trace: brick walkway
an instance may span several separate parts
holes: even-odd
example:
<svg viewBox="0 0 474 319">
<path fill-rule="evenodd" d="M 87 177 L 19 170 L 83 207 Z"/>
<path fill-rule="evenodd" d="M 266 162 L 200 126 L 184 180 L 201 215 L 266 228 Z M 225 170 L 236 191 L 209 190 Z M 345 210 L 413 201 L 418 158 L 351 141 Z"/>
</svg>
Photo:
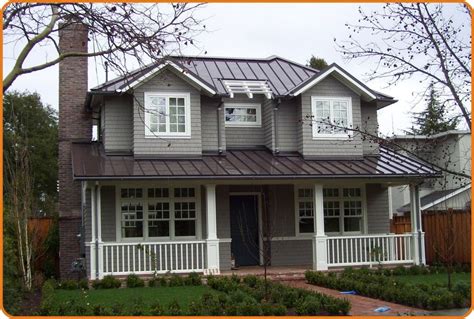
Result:
<svg viewBox="0 0 474 319">
<path fill-rule="evenodd" d="M 426 315 L 430 313 L 422 309 L 414 308 L 370 298 L 357 295 L 346 295 L 342 294 L 338 291 L 326 288 L 308 284 L 303 280 L 299 280 L 297 281 L 281 281 L 281 283 L 297 288 L 302 288 L 322 293 L 339 298 L 344 298 L 349 300 L 352 306 L 351 308 L 350 315 L 355 316 L 370 316 L 385 315 L 389 316 L 400 315 Z M 392 309 L 384 313 L 378 313 L 374 312 L 374 309 L 382 306 L 386 306 Z"/>
</svg>

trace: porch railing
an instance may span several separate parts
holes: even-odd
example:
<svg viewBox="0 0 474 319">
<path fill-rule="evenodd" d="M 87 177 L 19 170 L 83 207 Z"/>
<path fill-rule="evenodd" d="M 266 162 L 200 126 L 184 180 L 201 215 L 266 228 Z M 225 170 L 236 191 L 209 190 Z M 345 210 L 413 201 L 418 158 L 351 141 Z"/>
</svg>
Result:
<svg viewBox="0 0 474 319">
<path fill-rule="evenodd" d="M 410 232 L 405 234 L 387 234 L 343 236 L 331 236 L 327 238 L 327 255 L 328 267 L 343 266 L 368 265 L 406 263 L 412 263 L 415 257 L 413 251 L 414 237 Z"/>
<path fill-rule="evenodd" d="M 180 242 L 158 242 L 136 243 L 102 243 L 100 249 L 101 261 L 102 275 L 125 275 L 133 273 L 136 274 L 161 274 L 169 272 L 174 273 L 203 272 L 205 268 L 205 241 L 184 241 Z"/>
</svg>

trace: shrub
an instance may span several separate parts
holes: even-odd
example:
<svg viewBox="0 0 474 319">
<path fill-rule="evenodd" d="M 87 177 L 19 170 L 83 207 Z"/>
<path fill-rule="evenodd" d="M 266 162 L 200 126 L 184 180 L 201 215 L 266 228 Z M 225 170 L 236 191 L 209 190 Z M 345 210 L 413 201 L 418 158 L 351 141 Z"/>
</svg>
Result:
<svg viewBox="0 0 474 319">
<path fill-rule="evenodd" d="M 298 315 L 316 315 L 321 314 L 322 307 L 321 302 L 319 299 L 314 296 L 308 296 L 298 303 L 295 310 Z"/>
<path fill-rule="evenodd" d="M 144 280 L 136 275 L 137 274 L 131 274 L 127 276 L 126 282 L 126 286 L 129 288 L 144 287 L 145 285 Z"/>
<path fill-rule="evenodd" d="M 162 316 L 164 315 L 164 311 L 162 305 L 157 301 L 150 306 L 149 314 L 153 316 Z"/>
<path fill-rule="evenodd" d="M 156 276 L 154 277 L 148 281 L 148 286 L 151 287 L 166 287 L 168 284 L 167 280 L 165 276 L 160 276 L 156 277 Z"/>
<path fill-rule="evenodd" d="M 183 286 L 185 285 L 185 281 L 184 278 L 178 275 L 174 274 L 169 279 L 168 284 L 170 287 L 179 286 Z"/>
<path fill-rule="evenodd" d="M 200 275 L 194 272 L 193 272 L 189 274 L 185 280 L 186 285 L 195 286 L 203 285 L 202 284 L 202 280 Z"/>
<path fill-rule="evenodd" d="M 244 277 L 243 278 L 243 283 L 247 285 L 252 288 L 256 286 L 258 281 L 258 278 L 256 276 L 252 275 L 248 275 Z"/>
<path fill-rule="evenodd" d="M 134 316 L 140 316 L 145 315 L 145 307 L 142 299 L 140 298 L 133 298 L 127 310 L 127 315 Z"/>
<path fill-rule="evenodd" d="M 102 280 L 96 280 L 92 283 L 92 287 L 95 289 L 103 289 L 120 288 L 121 286 L 121 281 L 114 277 L 110 275 L 106 275 Z"/>
<path fill-rule="evenodd" d="M 176 300 L 173 300 L 168 306 L 168 308 L 167 315 L 174 316 L 180 316 L 182 313 L 181 308 L 179 304 Z"/>
<path fill-rule="evenodd" d="M 77 281 L 73 280 L 63 280 L 58 286 L 59 289 L 71 290 L 75 290 L 79 288 L 78 283 Z"/>
<path fill-rule="evenodd" d="M 43 315 L 50 315 L 53 307 L 55 303 L 54 300 L 54 296 L 55 282 L 52 280 L 46 280 L 42 288 L 42 299 L 40 307 L 40 314 Z"/>
<path fill-rule="evenodd" d="M 79 281 L 78 284 L 79 289 L 81 289 L 88 290 L 89 288 L 89 284 L 88 280 L 84 279 L 83 279 Z"/>
</svg>

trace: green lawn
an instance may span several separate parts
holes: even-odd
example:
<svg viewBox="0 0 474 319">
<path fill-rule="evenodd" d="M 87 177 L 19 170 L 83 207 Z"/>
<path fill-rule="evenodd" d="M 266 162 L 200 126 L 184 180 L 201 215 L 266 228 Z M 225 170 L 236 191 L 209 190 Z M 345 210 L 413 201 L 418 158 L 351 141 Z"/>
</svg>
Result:
<svg viewBox="0 0 474 319">
<path fill-rule="evenodd" d="M 405 275 L 395 276 L 394 278 L 400 282 L 416 284 L 435 284 L 433 283 L 447 284 L 448 277 L 446 273 L 441 273 L 437 274 L 413 275 Z M 470 283 L 471 275 L 470 273 L 452 273 L 452 281 L 453 285 L 459 282 L 465 282 Z"/>
<path fill-rule="evenodd" d="M 106 289 L 90 290 L 86 292 L 87 298 L 83 292 L 79 290 L 65 290 L 59 289 L 55 290 L 55 302 L 58 304 L 79 298 L 86 298 L 91 305 L 98 305 L 110 307 L 116 304 L 123 304 L 127 305 L 132 301 L 138 298 L 146 305 L 151 305 L 157 301 L 163 306 L 167 306 L 171 302 L 175 300 L 179 303 L 181 307 L 186 308 L 191 301 L 197 301 L 205 292 L 212 292 L 212 289 L 207 286 L 184 286 L 180 287 L 154 287 L 134 288 L 112 289 Z"/>
</svg>

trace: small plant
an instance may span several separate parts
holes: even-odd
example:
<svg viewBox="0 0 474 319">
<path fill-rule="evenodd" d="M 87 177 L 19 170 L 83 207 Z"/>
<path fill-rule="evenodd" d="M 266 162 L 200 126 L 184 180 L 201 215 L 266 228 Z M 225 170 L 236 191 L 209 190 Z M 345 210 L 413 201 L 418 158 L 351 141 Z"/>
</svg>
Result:
<svg viewBox="0 0 474 319">
<path fill-rule="evenodd" d="M 150 307 L 149 314 L 153 316 L 162 316 L 165 314 L 162 306 L 161 305 L 158 301 L 155 301 Z"/>
<path fill-rule="evenodd" d="M 168 306 L 168 308 L 167 315 L 174 316 L 180 316 L 182 313 L 181 307 L 180 307 L 179 303 L 175 300 L 173 300 Z"/>
<path fill-rule="evenodd" d="M 72 280 L 65 280 L 61 282 L 60 283 L 58 286 L 59 289 L 72 290 L 80 289 L 79 288 L 78 281 Z"/>
<path fill-rule="evenodd" d="M 189 274 L 185 280 L 186 285 L 193 286 L 198 286 L 202 285 L 202 280 L 200 275 L 194 272 L 193 272 Z"/>
<path fill-rule="evenodd" d="M 129 276 L 128 274 L 126 281 L 126 286 L 129 288 L 145 287 L 145 283 L 143 279 L 139 277 L 135 274 L 130 274 Z"/>
<path fill-rule="evenodd" d="M 78 284 L 79 289 L 88 290 L 89 288 L 89 282 L 85 279 L 83 279 L 79 281 Z"/>
<path fill-rule="evenodd" d="M 121 281 L 114 277 L 110 275 L 106 275 L 102 280 L 96 280 L 92 283 L 92 287 L 95 289 L 105 289 L 120 288 L 121 286 Z"/>
<path fill-rule="evenodd" d="M 322 305 L 320 299 L 319 299 L 314 296 L 308 296 L 305 298 L 297 304 L 296 309 L 296 313 L 299 315 L 316 315 L 321 314 L 322 310 Z"/>
<path fill-rule="evenodd" d="M 174 274 L 169 278 L 168 285 L 171 287 L 179 286 L 183 286 L 185 285 L 185 281 L 183 277 L 182 277 L 178 275 Z"/>
</svg>

